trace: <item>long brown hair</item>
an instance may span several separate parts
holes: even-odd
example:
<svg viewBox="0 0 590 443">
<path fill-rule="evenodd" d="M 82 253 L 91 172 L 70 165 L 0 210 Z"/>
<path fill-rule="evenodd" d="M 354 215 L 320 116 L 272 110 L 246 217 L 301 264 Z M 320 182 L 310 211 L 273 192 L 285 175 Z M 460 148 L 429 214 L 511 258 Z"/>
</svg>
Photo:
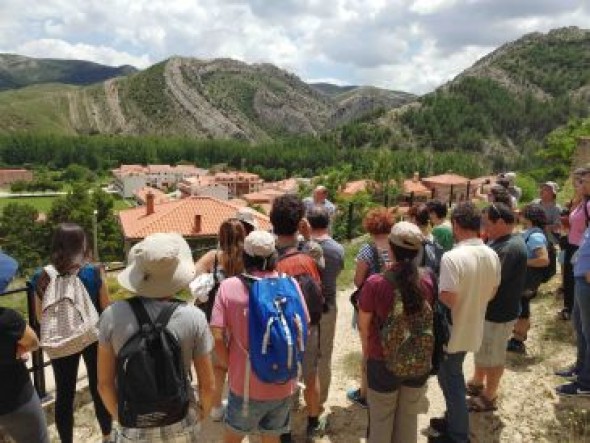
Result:
<svg viewBox="0 0 590 443">
<path fill-rule="evenodd" d="M 219 247 L 223 253 L 221 256 L 221 264 L 227 277 L 237 275 L 243 272 L 244 268 L 243 257 L 243 248 L 245 235 L 245 230 L 241 222 L 237 219 L 231 218 L 222 223 L 219 230 Z"/>
<path fill-rule="evenodd" d="M 84 231 L 79 225 L 72 223 L 60 223 L 57 227 L 54 233 L 50 261 L 59 273 L 64 273 L 81 266 L 90 259 L 90 252 L 86 235 Z"/>
<path fill-rule="evenodd" d="M 424 291 L 420 283 L 420 272 L 415 259 L 419 251 L 404 248 L 390 242 L 390 246 L 397 263 L 396 282 L 401 295 L 403 305 L 404 313 L 409 314 L 413 314 L 421 309 L 424 297 Z"/>
</svg>

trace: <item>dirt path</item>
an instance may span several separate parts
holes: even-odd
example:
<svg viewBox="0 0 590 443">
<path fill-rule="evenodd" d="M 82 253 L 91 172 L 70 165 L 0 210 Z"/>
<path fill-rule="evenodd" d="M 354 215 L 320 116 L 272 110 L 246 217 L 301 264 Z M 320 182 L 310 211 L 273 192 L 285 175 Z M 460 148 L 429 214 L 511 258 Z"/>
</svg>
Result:
<svg viewBox="0 0 590 443">
<path fill-rule="evenodd" d="M 561 399 L 554 395 L 554 386 L 561 381 L 552 374 L 553 370 L 571 362 L 574 355 L 573 338 L 569 324 L 555 318 L 555 314 L 561 302 L 553 298 L 551 287 L 533 302 L 533 328 L 531 332 L 526 356 L 510 356 L 507 369 L 502 383 L 499 409 L 496 413 L 471 414 L 471 441 L 480 443 L 507 442 L 590 442 L 590 419 L 586 412 L 590 407 L 590 399 Z M 352 310 L 348 302 L 347 291 L 339 293 L 339 312 L 333 363 L 333 382 L 328 400 L 329 434 L 317 442 L 350 443 L 363 442 L 366 428 L 366 411 L 348 402 L 345 396 L 347 388 L 357 385 L 359 352 L 360 346 L 358 335 L 350 326 Z M 85 406 L 76 413 L 76 441 L 98 441 L 98 432 L 92 416 L 91 406 Z M 426 428 L 430 417 L 439 416 L 444 412 L 444 401 L 434 377 L 429 382 L 428 396 L 430 407 L 427 415 L 420 416 L 420 430 Z M 210 422 L 204 424 L 202 442 L 222 442 L 222 425 Z M 297 442 L 303 442 L 305 411 L 301 410 L 294 413 L 294 433 Z M 472 356 L 468 356 L 465 366 L 465 373 L 469 376 L 472 372 Z M 427 438 L 420 434 L 419 442 L 426 442 Z M 259 441 L 256 437 L 250 441 Z"/>
</svg>

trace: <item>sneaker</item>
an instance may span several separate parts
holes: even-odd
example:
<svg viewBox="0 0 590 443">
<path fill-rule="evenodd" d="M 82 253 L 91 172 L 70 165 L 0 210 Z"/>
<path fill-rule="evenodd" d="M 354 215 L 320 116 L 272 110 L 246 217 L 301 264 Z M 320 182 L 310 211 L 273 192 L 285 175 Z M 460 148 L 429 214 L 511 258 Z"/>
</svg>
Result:
<svg viewBox="0 0 590 443">
<path fill-rule="evenodd" d="M 210 412 L 210 416 L 213 421 L 218 422 L 222 420 L 225 414 L 225 412 L 227 405 L 227 400 L 223 400 L 220 407 L 212 407 Z"/>
<path fill-rule="evenodd" d="M 573 382 L 577 380 L 577 373 L 574 367 L 569 367 L 569 368 L 558 370 L 554 372 L 554 375 L 558 376 Z"/>
<path fill-rule="evenodd" d="M 433 437 L 432 436 L 428 438 L 428 442 L 431 443 L 454 443 L 454 440 L 446 434 L 440 434 L 440 435 Z"/>
<path fill-rule="evenodd" d="M 309 424 L 307 425 L 306 434 L 306 443 L 314 443 L 316 438 L 321 438 L 324 436 L 325 430 L 325 423 L 320 422 L 316 425 Z"/>
<path fill-rule="evenodd" d="M 570 397 L 585 397 L 590 396 L 590 390 L 582 387 L 575 382 L 559 385 L 556 389 L 557 394 L 561 396 Z"/>
<path fill-rule="evenodd" d="M 448 424 L 446 418 L 442 417 L 437 418 L 431 418 L 429 424 L 428 435 L 431 437 L 437 437 L 442 435 L 446 433 Z"/>
<path fill-rule="evenodd" d="M 289 432 L 280 435 L 280 443 L 293 443 L 293 440 L 291 432 Z"/>
<path fill-rule="evenodd" d="M 526 348 L 525 343 L 521 341 L 514 338 L 511 338 L 508 342 L 507 347 L 507 351 L 510 352 L 521 354 L 525 354 L 526 352 Z"/>
<path fill-rule="evenodd" d="M 347 399 L 365 409 L 369 407 L 365 398 L 361 397 L 361 393 L 360 389 L 351 389 L 347 391 Z"/>
</svg>

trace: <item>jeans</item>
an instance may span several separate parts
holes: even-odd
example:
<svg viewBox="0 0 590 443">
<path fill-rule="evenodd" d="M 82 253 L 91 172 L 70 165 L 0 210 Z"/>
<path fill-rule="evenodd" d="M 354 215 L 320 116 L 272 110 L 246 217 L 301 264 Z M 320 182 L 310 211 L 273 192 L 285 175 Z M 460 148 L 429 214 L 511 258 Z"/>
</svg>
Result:
<svg viewBox="0 0 590 443">
<path fill-rule="evenodd" d="M 93 400 L 96 416 L 103 435 L 110 435 L 112 428 L 112 420 L 101 399 L 97 389 L 97 362 L 98 342 L 85 348 L 82 352 L 61 358 L 51 360 L 56 386 L 55 419 L 56 426 L 62 443 L 73 443 L 74 413 L 74 401 L 78 369 L 80 357 L 84 359 L 87 371 L 89 389 Z"/>
<path fill-rule="evenodd" d="M 0 415 L 0 434 L 5 433 L 13 439 L 16 443 L 49 443 L 49 439 L 45 417 L 41 404 L 36 392 L 34 392 L 29 401 L 14 411 L 4 415 Z"/>
<path fill-rule="evenodd" d="M 468 441 L 469 429 L 469 418 L 468 407 L 466 399 L 466 388 L 463 370 L 463 363 L 466 355 L 465 351 L 451 354 L 445 354 L 440 366 L 438 374 L 438 380 L 445 399 L 446 405 L 447 434 L 455 443 L 463 443 Z"/>
<path fill-rule="evenodd" d="M 575 283 L 573 317 L 573 322 L 577 338 L 577 358 L 575 368 L 578 374 L 577 379 L 578 384 L 584 388 L 590 389 L 590 284 L 586 281 L 584 277 L 575 277 Z"/>
<path fill-rule="evenodd" d="M 564 295 L 564 308 L 571 312 L 574 304 L 574 285 L 573 266 L 571 262 L 572 257 L 578 249 L 577 245 L 568 244 L 565 249 L 564 262 L 562 272 L 562 276 Z"/>
</svg>

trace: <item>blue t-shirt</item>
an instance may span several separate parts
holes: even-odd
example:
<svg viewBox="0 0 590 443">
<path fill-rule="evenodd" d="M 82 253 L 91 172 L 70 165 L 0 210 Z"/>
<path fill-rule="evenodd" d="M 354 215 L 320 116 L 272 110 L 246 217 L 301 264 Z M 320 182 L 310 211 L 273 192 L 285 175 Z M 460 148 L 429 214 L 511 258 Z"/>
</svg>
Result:
<svg viewBox="0 0 590 443">
<path fill-rule="evenodd" d="M 590 272 L 590 228 L 587 228 L 584 233 L 580 246 L 575 255 L 575 260 L 571 260 L 574 264 L 574 277 L 585 277 L 585 273 Z"/>
<path fill-rule="evenodd" d="M 536 258 L 535 251 L 540 248 L 548 246 L 546 237 L 542 230 L 537 227 L 533 227 L 523 232 L 522 235 L 526 245 L 527 251 L 527 259 Z"/>
<path fill-rule="evenodd" d="M 102 278 L 99 270 L 94 264 L 88 263 L 79 268 L 78 275 L 84 285 L 95 307 L 99 313 L 101 312 L 99 300 L 100 289 L 102 285 Z M 39 278 L 43 272 L 43 268 L 39 268 L 34 274 L 31 279 L 31 284 L 36 291 L 39 280 Z"/>
</svg>

